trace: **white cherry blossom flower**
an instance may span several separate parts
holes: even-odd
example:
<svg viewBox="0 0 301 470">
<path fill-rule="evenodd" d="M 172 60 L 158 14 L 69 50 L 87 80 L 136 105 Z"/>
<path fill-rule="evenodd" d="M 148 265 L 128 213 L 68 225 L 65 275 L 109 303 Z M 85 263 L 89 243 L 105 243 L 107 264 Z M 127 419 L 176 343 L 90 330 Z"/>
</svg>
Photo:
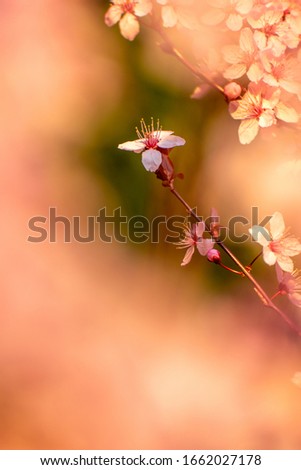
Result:
<svg viewBox="0 0 301 470">
<path fill-rule="evenodd" d="M 178 136 L 173 135 L 173 131 L 163 131 L 157 120 L 157 126 L 155 130 L 153 119 L 151 121 L 151 125 L 146 125 L 143 119 L 141 121 L 141 130 L 135 129 L 139 138 L 133 141 L 128 141 L 118 145 L 118 148 L 122 150 L 132 151 L 136 153 L 142 153 L 142 162 L 147 171 L 155 172 L 161 164 L 162 160 L 161 150 L 167 154 L 167 150 L 171 149 L 177 146 L 181 146 L 186 143 L 184 139 Z"/>
<path fill-rule="evenodd" d="M 277 123 L 277 119 L 290 123 L 296 123 L 299 119 L 298 113 L 291 107 L 280 101 L 280 95 L 281 91 L 279 88 L 271 87 L 262 82 L 250 84 L 247 91 L 240 100 L 231 101 L 229 105 L 229 111 L 233 119 L 242 120 L 238 130 L 239 139 L 242 144 L 248 144 L 253 141 L 258 133 L 260 127 L 265 128 Z"/>
<path fill-rule="evenodd" d="M 285 230 L 285 226 L 282 214 L 279 212 L 275 212 L 271 218 L 269 224 L 269 230 L 261 226 L 253 226 L 249 231 L 256 242 L 258 242 L 263 248 L 263 258 L 266 264 L 270 265 L 275 265 L 276 262 L 283 271 L 291 273 L 294 269 L 294 265 L 291 257 L 295 256 L 301 253 L 301 244 L 297 238 L 288 235 Z"/>
<path fill-rule="evenodd" d="M 180 246 L 177 247 L 187 249 L 186 253 L 180 266 L 186 266 L 191 260 L 196 248 L 202 256 L 206 256 L 209 251 L 213 248 L 215 241 L 209 238 L 203 238 L 203 234 L 205 230 L 205 224 L 203 221 L 195 224 L 186 224 L 184 228 L 184 235 L 183 239 L 176 244 Z"/>
<path fill-rule="evenodd" d="M 301 66 L 300 57 L 288 57 L 285 55 L 278 59 L 274 58 L 268 51 L 260 56 L 264 68 L 264 72 L 262 80 L 270 86 L 278 86 L 289 93 L 295 94 L 301 97 Z"/>
<path fill-rule="evenodd" d="M 283 295 L 287 295 L 290 301 L 297 307 L 301 307 L 301 278 L 299 269 L 292 272 L 284 272 L 276 263 L 276 272 L 277 278 L 279 285 L 279 293 Z"/>
<path fill-rule="evenodd" d="M 248 16 L 248 22 L 254 30 L 254 39 L 259 49 L 262 50 L 270 49 L 275 57 L 280 57 L 285 51 L 287 47 L 292 48 L 296 48 L 299 43 L 299 37 L 291 28 L 288 22 L 282 19 L 285 17 L 284 10 L 276 5 L 271 4 L 270 8 L 267 8 L 259 14 L 254 13 Z"/>
<path fill-rule="evenodd" d="M 251 81 L 258 82 L 261 78 L 263 74 L 263 65 L 257 60 L 258 54 L 258 49 L 255 43 L 252 30 L 249 28 L 243 28 L 240 33 L 239 41 L 239 45 L 228 45 L 223 47 L 222 51 L 225 61 L 231 65 L 223 72 L 224 77 L 230 80 L 237 79 L 246 74 Z"/>
<path fill-rule="evenodd" d="M 119 22 L 120 31 L 123 37 L 131 41 L 136 37 L 139 32 L 140 28 L 139 23 L 137 17 L 142 17 L 150 13 L 152 9 L 152 0 L 111 0 L 111 5 L 105 15 L 105 24 L 110 27 L 114 25 Z"/>
</svg>

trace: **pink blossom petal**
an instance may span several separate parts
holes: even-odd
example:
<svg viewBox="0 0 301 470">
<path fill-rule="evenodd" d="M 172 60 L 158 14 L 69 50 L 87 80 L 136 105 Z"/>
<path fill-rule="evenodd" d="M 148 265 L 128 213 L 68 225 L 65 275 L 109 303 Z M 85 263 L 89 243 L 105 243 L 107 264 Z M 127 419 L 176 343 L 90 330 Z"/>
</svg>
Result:
<svg viewBox="0 0 301 470">
<path fill-rule="evenodd" d="M 285 226 L 283 217 L 281 213 L 279 212 L 275 212 L 272 216 L 269 222 L 271 235 L 273 240 L 279 240 L 283 235 L 285 230 Z"/>
<path fill-rule="evenodd" d="M 181 265 L 182 266 L 184 266 L 188 264 L 191 260 L 195 250 L 195 246 L 193 245 L 189 247 L 186 252 L 182 262 Z"/>
<path fill-rule="evenodd" d="M 239 42 L 240 46 L 240 47 L 243 51 L 251 55 L 253 54 L 255 50 L 254 43 L 253 34 L 250 28 L 245 28 L 241 30 Z"/>
<path fill-rule="evenodd" d="M 227 63 L 232 64 L 242 63 L 243 61 L 244 55 L 238 45 L 227 45 L 222 48 L 222 53 L 224 58 Z"/>
<path fill-rule="evenodd" d="M 261 31 L 256 30 L 254 33 L 254 40 L 258 48 L 258 49 L 263 50 L 267 47 L 267 38 L 265 34 Z"/>
<path fill-rule="evenodd" d="M 249 13 L 253 6 L 254 0 L 238 0 L 236 4 L 236 9 L 240 14 L 245 15 Z"/>
<path fill-rule="evenodd" d="M 150 13 L 152 9 L 152 4 L 151 0 L 140 0 L 135 4 L 135 8 L 134 11 L 136 16 L 141 17 L 142 17 Z"/>
<path fill-rule="evenodd" d="M 186 142 L 184 139 L 178 136 L 171 135 L 161 139 L 161 137 L 158 143 L 158 147 L 163 148 L 172 148 L 177 146 L 181 146 L 185 144 Z"/>
<path fill-rule="evenodd" d="M 243 20 L 241 16 L 237 14 L 230 14 L 226 22 L 227 27 L 232 31 L 239 31 L 242 27 L 243 24 Z"/>
<path fill-rule="evenodd" d="M 266 247 L 263 248 L 263 256 L 264 262 L 270 266 L 275 264 L 277 260 L 277 258 L 274 252 L 271 251 L 270 248 L 266 246 Z"/>
<path fill-rule="evenodd" d="M 265 128 L 265 127 L 269 127 L 276 123 L 275 114 L 273 110 L 272 110 L 266 109 L 268 110 L 263 111 L 258 120 L 259 124 L 259 126 Z"/>
<path fill-rule="evenodd" d="M 134 151 L 134 152 L 138 153 L 142 152 L 145 148 L 145 145 L 143 140 L 142 139 L 138 139 L 133 141 L 128 141 L 118 145 L 118 149 L 130 151 Z"/>
<path fill-rule="evenodd" d="M 242 121 L 239 127 L 238 133 L 239 137 L 239 140 L 241 144 L 248 144 L 252 142 L 254 140 L 258 133 L 259 127 L 258 121 L 255 119 L 244 119 L 246 120 Z"/>
<path fill-rule="evenodd" d="M 139 33 L 140 29 L 139 23 L 137 19 L 134 15 L 130 13 L 126 13 L 121 19 L 119 23 L 120 31 L 123 37 L 131 41 L 134 40 L 138 33 Z"/>
<path fill-rule="evenodd" d="M 262 79 L 263 73 L 263 69 L 262 65 L 257 62 L 253 62 L 247 72 L 247 75 L 250 81 L 258 83 L 257 82 Z"/>
<path fill-rule="evenodd" d="M 172 27 L 176 26 L 178 20 L 177 15 L 173 7 L 168 5 L 163 7 L 162 8 L 162 14 L 163 26 L 169 28 L 167 27 Z"/>
<path fill-rule="evenodd" d="M 290 123 L 296 123 L 300 120 L 298 114 L 295 109 L 292 108 L 288 106 L 281 102 L 279 103 L 278 103 L 275 109 L 275 113 L 278 119 Z"/>
<path fill-rule="evenodd" d="M 198 30 L 199 28 L 199 23 L 197 19 L 193 10 L 187 8 L 186 4 L 184 8 L 178 7 L 177 12 L 178 21 L 183 27 L 188 29 L 191 30 Z"/>
<path fill-rule="evenodd" d="M 171 131 L 166 131 L 162 130 L 161 132 L 160 130 L 160 134 L 159 139 L 161 139 L 159 140 L 164 139 L 169 136 L 173 134 L 175 132 Z M 155 132 L 156 134 L 156 131 Z"/>
<path fill-rule="evenodd" d="M 202 256 L 206 256 L 208 252 L 208 251 L 212 249 L 215 243 L 213 240 L 209 239 L 202 239 L 198 242 L 197 243 L 197 248 L 199 252 Z"/>
<path fill-rule="evenodd" d="M 241 77 L 245 74 L 247 69 L 245 64 L 241 63 L 242 64 L 234 64 L 227 68 L 223 74 L 224 77 L 229 80 L 237 79 Z"/>
<path fill-rule="evenodd" d="M 120 19 L 122 15 L 122 8 L 118 5 L 112 5 L 108 10 L 105 15 L 105 16 L 104 20 L 106 25 L 110 27 L 116 24 Z"/>
<path fill-rule="evenodd" d="M 158 150 L 152 149 L 148 149 L 142 153 L 142 162 L 144 166 L 147 171 L 154 172 L 158 169 L 161 164 L 162 160 L 162 156 L 160 152 Z"/>
<path fill-rule="evenodd" d="M 196 229 L 195 227 L 196 232 L 196 236 L 199 238 L 201 238 L 202 237 L 205 230 L 205 223 L 203 221 L 196 223 Z"/>
</svg>

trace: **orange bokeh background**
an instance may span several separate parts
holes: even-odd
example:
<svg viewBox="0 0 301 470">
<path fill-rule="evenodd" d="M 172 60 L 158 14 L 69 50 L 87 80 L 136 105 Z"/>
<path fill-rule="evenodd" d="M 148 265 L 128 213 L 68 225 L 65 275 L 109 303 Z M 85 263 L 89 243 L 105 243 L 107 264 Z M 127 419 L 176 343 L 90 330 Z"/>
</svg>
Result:
<svg viewBox="0 0 301 470">
<path fill-rule="evenodd" d="M 225 218 L 238 214 L 248 214 L 252 205 L 259 205 L 262 216 L 268 211 L 281 210 L 296 233 L 301 231 L 300 219 L 296 220 L 300 197 L 296 179 L 286 187 L 277 168 L 284 163 L 278 142 L 275 147 L 263 140 L 246 149 L 237 144 L 236 125 L 222 108 L 205 124 L 207 110 L 197 103 L 191 105 L 196 114 L 180 127 L 183 116 L 174 112 L 163 98 L 162 90 L 167 89 L 171 103 L 179 93 L 182 101 L 194 84 L 193 79 L 168 57 L 154 48 L 151 33 L 136 46 L 125 44 L 116 31 L 103 26 L 104 3 L 83 1 L 65 2 L 50 0 L 38 3 L 11 0 L 4 3 L 1 20 L 0 65 L 2 78 L 0 88 L 1 207 L 0 368 L 0 445 L 2 449 L 243 449 L 298 449 L 301 441 L 301 391 L 290 379 L 301 366 L 299 340 L 274 313 L 266 310 L 245 280 L 215 276 L 218 268 L 201 259 L 193 260 L 191 267 L 180 268 L 182 253 L 172 247 L 147 245 L 144 249 L 128 244 L 104 243 L 97 239 L 91 244 L 63 243 L 62 226 L 57 242 L 29 243 L 28 219 L 37 215 L 47 216 L 50 206 L 66 217 L 96 215 L 99 208 L 121 206 L 131 214 L 135 209 L 129 201 L 141 201 L 140 181 L 150 181 L 147 193 L 143 193 L 146 215 L 184 213 L 157 181 L 140 168 L 140 157 L 121 154 L 115 149 L 130 129 L 133 120 L 139 121 L 141 112 L 154 113 L 160 101 L 165 121 L 180 135 L 188 137 L 185 152 L 174 151 L 177 165 L 182 162 L 186 177 L 181 187 L 189 200 L 200 199 L 202 211 L 215 205 Z M 158 95 L 158 101 L 149 103 L 143 94 L 136 97 L 130 85 L 141 80 Z M 255 270 L 270 286 L 274 282 L 273 273 L 260 266 Z M 189 140 L 189 124 L 198 120 L 205 128 Z M 114 146 L 114 165 L 108 173 L 107 148 L 103 142 Z M 130 71 L 129 58 L 138 53 L 139 71 Z M 127 163 L 138 168 L 129 180 Z M 91 150 L 96 148 L 97 160 L 91 166 Z M 285 137 L 281 137 L 282 148 L 288 148 Z M 170 66 L 175 71 L 169 84 Z M 202 153 L 201 165 L 198 159 L 198 148 Z M 217 102 L 214 96 L 206 104 Z M 155 54 L 158 67 L 153 67 Z"/>
</svg>

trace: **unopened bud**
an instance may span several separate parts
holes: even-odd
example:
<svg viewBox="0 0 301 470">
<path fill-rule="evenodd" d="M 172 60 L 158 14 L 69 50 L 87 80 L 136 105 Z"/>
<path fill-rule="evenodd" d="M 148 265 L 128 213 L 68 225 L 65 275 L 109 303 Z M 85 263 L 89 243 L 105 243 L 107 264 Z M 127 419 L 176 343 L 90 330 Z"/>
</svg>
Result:
<svg viewBox="0 0 301 470">
<path fill-rule="evenodd" d="M 228 101 L 231 101 L 237 99 L 240 95 L 242 91 L 242 89 L 240 85 L 238 83 L 234 82 L 231 82 L 224 86 L 224 94 Z"/>
<path fill-rule="evenodd" d="M 216 249 L 210 249 L 207 254 L 207 258 L 209 262 L 214 262 L 212 263 L 218 264 L 220 263 L 221 257 L 220 252 Z"/>
</svg>

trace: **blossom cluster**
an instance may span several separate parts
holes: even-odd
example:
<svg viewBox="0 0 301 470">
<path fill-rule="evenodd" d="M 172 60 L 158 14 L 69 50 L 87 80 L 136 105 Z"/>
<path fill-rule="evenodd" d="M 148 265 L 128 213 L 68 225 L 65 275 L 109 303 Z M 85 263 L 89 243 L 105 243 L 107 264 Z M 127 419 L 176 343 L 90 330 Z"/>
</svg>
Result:
<svg viewBox="0 0 301 470">
<path fill-rule="evenodd" d="M 270 266 L 275 265 L 277 278 L 279 286 L 278 294 L 287 294 L 292 303 L 301 308 L 301 278 L 298 270 L 295 269 L 293 261 L 291 258 L 301 253 L 301 244 L 296 237 L 290 235 L 285 228 L 283 216 L 280 212 L 275 212 L 271 218 L 269 224 L 269 230 L 261 226 L 254 226 L 249 230 L 255 241 L 261 245 L 263 250 L 263 258 L 266 264 Z"/>
<path fill-rule="evenodd" d="M 158 0 L 154 1 L 150 0 L 111 0 L 111 5 L 105 15 L 105 22 L 107 26 L 112 26 L 119 22 L 120 31 L 123 36 L 130 41 L 134 40 L 140 30 L 139 20 L 137 19 L 147 15 L 151 15 L 155 4 L 160 6 L 161 10 L 160 19 L 164 28 L 171 28 L 178 25 L 190 29 L 197 25 L 193 12 L 193 6 L 194 0 Z"/>
<path fill-rule="evenodd" d="M 300 48 L 301 26 L 301 0 L 203 0 L 199 2 L 195 0 L 111 0 L 111 5 L 105 15 L 105 22 L 109 27 L 119 22 L 121 34 L 126 38 L 132 41 L 140 31 L 139 20 L 147 15 L 152 19 L 151 25 L 154 29 L 178 27 L 182 31 L 199 31 L 202 44 L 207 31 L 220 37 L 220 43 L 224 45 L 216 50 L 208 49 L 210 57 L 197 59 L 197 64 L 204 78 L 214 77 L 223 90 L 229 105 L 229 111 L 232 118 L 241 121 L 239 127 L 239 139 L 242 144 L 248 144 L 253 141 L 261 128 L 268 128 L 282 122 L 295 124 L 299 121 L 301 105 L 301 53 Z"/>
</svg>

